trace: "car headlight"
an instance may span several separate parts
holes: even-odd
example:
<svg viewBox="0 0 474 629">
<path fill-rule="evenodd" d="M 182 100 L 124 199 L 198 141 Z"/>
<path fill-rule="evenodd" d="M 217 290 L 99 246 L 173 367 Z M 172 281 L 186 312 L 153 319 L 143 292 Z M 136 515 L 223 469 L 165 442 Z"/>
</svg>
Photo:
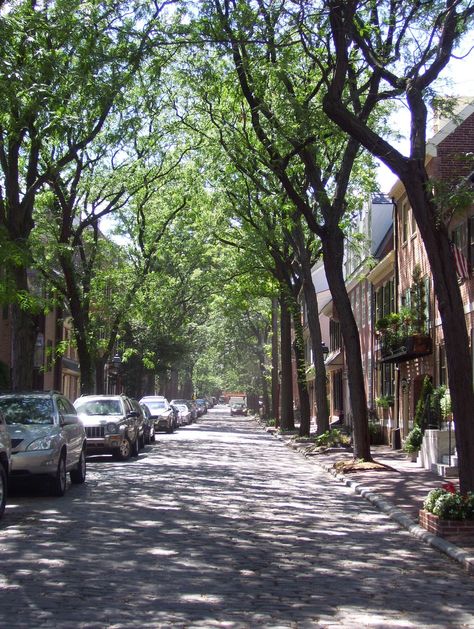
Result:
<svg viewBox="0 0 474 629">
<path fill-rule="evenodd" d="M 57 439 L 53 436 L 45 436 L 34 441 L 29 444 L 26 449 L 28 451 L 35 451 L 50 450 L 54 448 Z"/>
<path fill-rule="evenodd" d="M 110 434 L 116 434 L 120 433 L 120 427 L 118 424 L 111 422 L 106 425 L 106 431 Z"/>
</svg>

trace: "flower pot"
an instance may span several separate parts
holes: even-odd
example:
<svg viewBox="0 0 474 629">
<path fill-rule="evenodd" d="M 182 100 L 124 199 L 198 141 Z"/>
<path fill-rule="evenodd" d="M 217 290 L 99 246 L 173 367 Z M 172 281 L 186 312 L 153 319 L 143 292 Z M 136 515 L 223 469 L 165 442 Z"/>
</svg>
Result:
<svg viewBox="0 0 474 629">
<path fill-rule="evenodd" d="M 442 520 L 437 516 L 423 509 L 419 510 L 419 525 L 434 534 L 452 541 L 474 540 L 474 520 Z"/>
<path fill-rule="evenodd" d="M 419 450 L 415 450 L 417 451 L 410 452 L 408 455 L 410 461 L 415 463 L 417 460 L 419 452 Z"/>
</svg>

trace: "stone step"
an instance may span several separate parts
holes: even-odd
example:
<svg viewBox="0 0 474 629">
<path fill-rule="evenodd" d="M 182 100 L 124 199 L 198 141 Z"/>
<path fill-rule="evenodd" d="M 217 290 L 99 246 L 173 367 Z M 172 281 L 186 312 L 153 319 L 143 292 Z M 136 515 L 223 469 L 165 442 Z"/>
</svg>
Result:
<svg viewBox="0 0 474 629">
<path fill-rule="evenodd" d="M 441 477 L 448 478 L 454 478 L 458 476 L 459 472 L 457 466 L 456 466 L 440 463 L 435 463 L 431 465 L 431 471 Z"/>
<path fill-rule="evenodd" d="M 442 458 L 442 464 L 455 467 L 459 466 L 458 465 L 458 458 L 456 454 L 452 454 L 450 458 L 449 455 L 443 455 Z"/>
</svg>

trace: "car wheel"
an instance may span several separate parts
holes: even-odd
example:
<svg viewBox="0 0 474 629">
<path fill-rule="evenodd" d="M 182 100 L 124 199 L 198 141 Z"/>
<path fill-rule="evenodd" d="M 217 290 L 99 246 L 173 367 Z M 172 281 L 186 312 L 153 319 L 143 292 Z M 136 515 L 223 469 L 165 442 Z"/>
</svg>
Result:
<svg viewBox="0 0 474 629">
<path fill-rule="evenodd" d="M 173 424 L 169 426 L 166 431 L 169 435 L 170 434 L 174 432 L 174 426 Z"/>
<path fill-rule="evenodd" d="M 66 462 L 65 454 L 61 454 L 58 464 L 57 471 L 51 482 L 51 495 L 59 497 L 64 495 L 66 488 L 67 483 Z"/>
<path fill-rule="evenodd" d="M 139 449 L 144 449 L 145 445 L 145 434 L 143 433 L 141 437 L 139 439 Z"/>
<path fill-rule="evenodd" d="M 83 449 L 80 456 L 76 469 L 71 470 L 70 475 L 71 482 L 74 484 L 81 484 L 85 482 L 86 476 L 86 459 L 85 450 Z"/>
<path fill-rule="evenodd" d="M 7 493 L 7 475 L 4 468 L 0 462 L 0 519 L 4 512 L 6 503 Z"/>
<path fill-rule="evenodd" d="M 113 455 L 115 459 L 121 461 L 125 461 L 129 459 L 131 455 L 131 445 L 129 439 L 126 437 L 124 437 L 119 447 L 113 450 Z"/>
</svg>

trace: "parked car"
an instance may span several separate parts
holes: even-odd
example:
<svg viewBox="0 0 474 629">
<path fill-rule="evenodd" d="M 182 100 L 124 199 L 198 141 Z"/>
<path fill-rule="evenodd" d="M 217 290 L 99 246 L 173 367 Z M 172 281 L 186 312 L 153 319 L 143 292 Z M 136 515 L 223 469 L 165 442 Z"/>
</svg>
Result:
<svg viewBox="0 0 474 629">
<path fill-rule="evenodd" d="M 49 483 L 51 495 L 64 496 L 67 484 L 67 472 L 70 473 L 71 482 L 77 484 L 84 483 L 86 476 L 86 433 L 74 407 L 66 397 L 55 391 L 47 392 L 15 393 L 0 396 L 0 410 L 4 415 L 12 445 L 11 470 L 11 479 L 27 479 L 33 477 L 45 477 Z"/>
<path fill-rule="evenodd" d="M 198 409 L 198 413 L 199 415 L 200 416 L 206 413 L 208 409 L 207 404 L 205 399 L 200 398 L 195 400 Z"/>
<path fill-rule="evenodd" d="M 163 430 L 171 434 L 177 426 L 177 421 L 174 412 L 167 399 L 162 396 L 145 396 L 140 400 L 140 404 L 144 404 L 147 406 L 154 421 L 155 431 Z"/>
<path fill-rule="evenodd" d="M 148 444 L 155 442 L 155 432 L 154 421 L 152 417 L 151 413 L 148 407 L 144 404 L 139 404 L 143 412 L 145 420 L 145 443 Z"/>
<path fill-rule="evenodd" d="M 246 404 L 243 402 L 236 402 L 232 404 L 231 409 L 231 416 L 238 415 L 247 415 L 248 412 Z"/>
<path fill-rule="evenodd" d="M 179 421 L 180 425 L 185 425 L 190 424 L 192 420 L 191 416 L 191 412 L 185 400 L 176 400 L 171 402 L 171 405 L 176 407 L 178 411 Z"/>
<path fill-rule="evenodd" d="M 199 417 L 198 410 L 197 406 L 194 400 L 187 400 L 187 402 L 191 412 L 192 422 L 197 421 L 198 417 Z"/>
<path fill-rule="evenodd" d="M 112 454 L 115 460 L 126 461 L 132 456 L 138 456 L 139 448 L 139 432 L 141 420 L 130 399 L 122 395 L 89 395 L 78 398 L 74 403 L 78 414 L 85 427 L 87 435 L 87 454 Z"/>
<path fill-rule="evenodd" d="M 145 418 L 145 414 L 141 406 L 138 401 L 132 398 L 129 398 L 133 408 L 137 412 L 138 426 L 138 444 L 139 450 L 145 447 L 146 438 L 146 434 L 145 434 L 148 430 L 147 423 Z"/>
<path fill-rule="evenodd" d="M 185 423 L 188 424 L 192 423 L 197 417 L 197 410 L 188 400 L 184 399 L 176 399 L 171 401 L 171 404 L 178 406 L 178 408 L 185 405 L 189 413 L 189 417 L 187 417 L 187 414 L 184 410 L 185 419 Z"/>
<path fill-rule="evenodd" d="M 11 440 L 3 413 L 0 412 L 0 519 L 4 512 L 6 504 L 8 489 L 8 482 L 11 465 Z"/>
</svg>

